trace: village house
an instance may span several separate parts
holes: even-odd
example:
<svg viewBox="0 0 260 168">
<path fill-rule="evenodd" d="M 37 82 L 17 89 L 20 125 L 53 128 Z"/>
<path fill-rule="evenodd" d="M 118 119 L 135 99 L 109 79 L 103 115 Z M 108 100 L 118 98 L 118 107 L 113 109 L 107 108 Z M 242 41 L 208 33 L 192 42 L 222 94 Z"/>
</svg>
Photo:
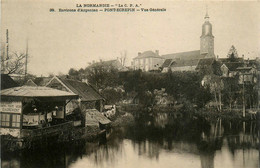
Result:
<svg viewBox="0 0 260 168">
<path fill-rule="evenodd" d="M 134 70 L 142 69 L 140 70 L 144 71 L 159 70 L 159 68 L 162 64 L 164 60 L 159 54 L 159 50 L 154 51 L 156 52 L 150 51 L 146 51 L 142 53 L 140 52 L 139 51 L 138 56 L 133 59 L 133 66 Z"/>
<path fill-rule="evenodd" d="M 235 77 L 237 74 L 238 73 L 237 68 L 239 67 L 243 67 L 244 65 L 244 58 L 239 57 L 235 47 L 232 45 L 227 55 L 227 58 L 221 58 L 217 60 L 221 65 L 220 69 L 223 77 Z"/>
<path fill-rule="evenodd" d="M 67 105 L 66 114 L 71 114 L 75 108 L 77 108 L 79 104 L 83 112 L 86 109 L 96 109 L 101 112 L 103 109 L 103 103 L 104 99 L 91 85 L 86 83 L 87 82 L 83 82 L 76 80 L 57 77 L 55 76 L 45 85 L 48 87 L 54 88 L 56 89 L 65 91 L 79 95 L 79 99 L 77 99 L 70 101 Z"/>
<path fill-rule="evenodd" d="M 257 84 L 258 79 L 257 78 L 257 70 L 253 67 L 239 67 L 235 70 L 237 70 L 239 77 L 238 83 L 241 84 Z"/>
<path fill-rule="evenodd" d="M 58 90 L 46 87 L 37 87 L 24 86 L 20 87 L 17 87 L 1 90 L 1 105 L 0 110 L 1 122 L 0 135 L 10 135 L 17 138 L 24 138 L 28 137 L 32 138 L 38 136 L 42 136 L 43 134 L 47 134 L 51 132 L 53 134 L 58 134 L 61 129 L 73 124 L 67 121 L 66 120 L 66 105 L 68 100 L 76 99 L 79 97 L 76 94 Z"/>
<path fill-rule="evenodd" d="M 207 75 L 212 74 L 219 75 L 220 73 L 219 68 L 220 64 L 215 60 L 217 59 L 211 58 L 203 58 L 205 59 L 200 59 L 197 66 L 195 70 L 201 73 L 202 74 Z"/>
</svg>

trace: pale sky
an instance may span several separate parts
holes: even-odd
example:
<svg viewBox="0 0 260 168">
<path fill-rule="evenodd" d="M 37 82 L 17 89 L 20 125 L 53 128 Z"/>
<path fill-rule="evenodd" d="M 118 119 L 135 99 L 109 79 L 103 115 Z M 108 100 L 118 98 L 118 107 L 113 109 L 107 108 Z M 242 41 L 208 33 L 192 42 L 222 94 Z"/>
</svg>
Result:
<svg viewBox="0 0 260 168">
<path fill-rule="evenodd" d="M 199 50 L 200 44 L 201 27 L 204 22 L 204 18 L 206 11 L 206 6 L 208 6 L 208 11 L 213 28 L 213 34 L 215 37 L 215 54 L 225 58 L 231 45 L 235 46 L 238 52 L 239 56 L 245 55 L 245 58 L 254 58 L 260 55 L 260 2 L 206 2 L 154 1 L 123 1 L 105 0 L 101 1 L 87 0 L 82 1 L 70 0 L 29 0 L 2 0 L 1 27 L 1 42 L 5 42 L 7 28 L 9 32 L 9 51 L 25 52 L 26 46 L 26 39 L 29 38 L 29 58 L 28 71 L 33 74 L 40 75 L 67 73 L 70 68 L 85 68 L 93 60 L 106 60 L 115 59 L 120 56 L 120 52 L 127 50 L 127 64 L 130 65 L 132 58 L 136 57 L 138 52 L 142 52 L 148 50 L 159 50 L 160 54 L 167 54 L 171 53 L 195 50 Z M 73 13 L 57 12 L 59 8 L 76 8 L 76 3 L 92 3 L 126 4 L 130 3 L 135 4 L 142 4 L 142 8 L 166 8 L 166 12 L 105 13 L 106 12 L 90 13 L 79 12 Z M 56 12 L 54 13 L 49 12 L 49 8 L 54 8 Z"/>
</svg>

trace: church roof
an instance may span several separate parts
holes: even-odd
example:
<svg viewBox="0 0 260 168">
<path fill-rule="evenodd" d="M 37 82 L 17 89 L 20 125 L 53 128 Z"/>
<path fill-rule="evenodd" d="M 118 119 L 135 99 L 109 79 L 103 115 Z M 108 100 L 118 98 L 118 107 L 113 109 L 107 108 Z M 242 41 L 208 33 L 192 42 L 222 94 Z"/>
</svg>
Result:
<svg viewBox="0 0 260 168">
<path fill-rule="evenodd" d="M 169 54 L 161 56 L 166 59 L 163 64 L 162 67 L 162 68 L 169 67 L 179 67 L 192 66 L 196 66 L 200 64 L 208 64 L 212 62 L 213 62 L 214 58 L 205 58 L 206 55 L 204 55 L 200 54 L 200 50 L 196 50 L 192 51 L 184 52 Z"/>
<path fill-rule="evenodd" d="M 195 51 L 190 51 L 184 52 L 174 53 L 170 54 L 162 55 L 163 58 L 168 59 L 181 59 L 183 60 L 186 59 L 184 60 L 189 59 L 197 59 L 205 57 L 200 54 L 200 50 L 193 50 Z"/>
<path fill-rule="evenodd" d="M 133 59 L 149 58 L 163 58 L 156 53 L 152 51 L 146 51 L 142 53 Z"/>
<path fill-rule="evenodd" d="M 199 61 L 199 59 L 193 59 L 191 60 L 176 60 L 171 63 L 170 67 L 177 67 L 192 66 L 197 66 Z"/>
</svg>

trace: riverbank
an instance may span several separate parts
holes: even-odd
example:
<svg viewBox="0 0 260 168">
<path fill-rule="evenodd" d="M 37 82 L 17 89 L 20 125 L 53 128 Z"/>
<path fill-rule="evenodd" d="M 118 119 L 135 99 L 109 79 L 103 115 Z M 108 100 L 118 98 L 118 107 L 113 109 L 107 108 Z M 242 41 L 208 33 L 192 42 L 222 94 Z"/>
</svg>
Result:
<svg viewBox="0 0 260 168">
<path fill-rule="evenodd" d="M 141 105 L 135 104 L 128 104 L 130 105 L 125 104 L 120 106 L 119 110 L 124 111 L 126 111 L 130 113 L 134 116 L 146 115 L 148 114 L 153 115 L 159 113 L 166 113 L 175 118 L 181 118 L 185 117 L 185 118 L 189 117 L 194 118 L 192 117 L 199 118 L 197 117 L 204 118 L 210 121 L 215 121 L 220 118 L 221 119 L 229 121 L 244 121 L 257 120 L 257 113 L 252 113 L 246 112 L 245 117 L 243 117 L 242 109 L 235 110 L 231 110 L 223 109 L 221 112 L 214 108 L 199 108 L 190 106 L 183 104 L 181 104 L 173 106 L 157 105 L 152 108 L 148 108 Z"/>
<path fill-rule="evenodd" d="M 234 111 L 224 110 L 220 112 L 216 110 L 212 110 L 200 109 L 202 110 L 195 111 L 193 115 L 195 116 L 193 117 L 198 117 L 203 118 L 209 121 L 215 121 L 219 119 L 221 119 L 227 121 L 246 121 L 257 120 L 257 113 L 255 114 L 246 113 L 244 118 L 242 112 L 243 111 Z"/>
</svg>

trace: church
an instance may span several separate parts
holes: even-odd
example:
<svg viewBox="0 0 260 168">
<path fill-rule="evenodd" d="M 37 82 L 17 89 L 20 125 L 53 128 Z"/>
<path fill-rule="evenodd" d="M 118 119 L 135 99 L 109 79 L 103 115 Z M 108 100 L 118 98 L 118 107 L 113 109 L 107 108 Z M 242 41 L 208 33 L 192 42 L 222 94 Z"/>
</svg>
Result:
<svg viewBox="0 0 260 168">
<path fill-rule="evenodd" d="M 158 70 L 161 69 L 163 73 L 164 72 L 173 71 L 194 71 L 198 70 L 198 65 L 206 63 L 209 64 L 213 63 L 215 59 L 214 48 L 214 37 L 212 31 L 212 25 L 209 21 L 209 16 L 207 11 L 206 14 L 204 18 L 205 20 L 204 24 L 202 26 L 202 34 L 200 37 L 200 50 L 189 51 L 177 53 L 168 54 L 159 56 L 159 50 L 154 51 L 156 52 L 151 51 L 139 52 L 137 57 L 134 58 L 132 63 L 135 70 L 140 69 L 144 71 Z"/>
<path fill-rule="evenodd" d="M 200 37 L 200 50 L 189 51 L 185 52 L 176 53 L 163 55 L 162 56 L 165 60 L 161 67 L 162 68 L 162 72 L 168 72 L 169 70 L 174 71 L 197 71 L 201 64 L 211 64 L 213 63 L 215 59 L 214 48 L 214 37 L 212 31 L 212 25 L 209 21 L 209 16 L 207 11 L 206 14 L 204 18 L 205 20 L 204 24 L 202 26 L 202 34 Z"/>
</svg>

